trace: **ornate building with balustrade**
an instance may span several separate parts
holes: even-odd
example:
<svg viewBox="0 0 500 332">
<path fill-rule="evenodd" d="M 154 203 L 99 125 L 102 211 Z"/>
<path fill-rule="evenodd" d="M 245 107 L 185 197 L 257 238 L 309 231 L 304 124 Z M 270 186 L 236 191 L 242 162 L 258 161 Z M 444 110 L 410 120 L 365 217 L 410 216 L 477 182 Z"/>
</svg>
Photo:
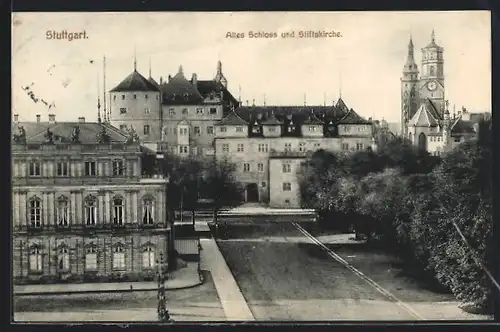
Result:
<svg viewBox="0 0 500 332">
<path fill-rule="evenodd" d="M 34 122 L 19 122 L 14 115 L 12 149 L 12 223 L 13 277 L 15 283 L 33 283 L 120 280 L 138 280 L 153 279 L 155 272 L 155 260 L 161 254 L 166 256 L 169 229 L 165 208 L 167 179 L 155 174 L 144 175 L 142 161 L 149 152 L 138 144 L 137 136 L 125 136 L 122 131 L 106 123 L 91 123 L 82 118 L 77 122 L 57 122 L 54 115 L 49 115 L 48 121 L 42 121 L 39 115 Z"/>
</svg>

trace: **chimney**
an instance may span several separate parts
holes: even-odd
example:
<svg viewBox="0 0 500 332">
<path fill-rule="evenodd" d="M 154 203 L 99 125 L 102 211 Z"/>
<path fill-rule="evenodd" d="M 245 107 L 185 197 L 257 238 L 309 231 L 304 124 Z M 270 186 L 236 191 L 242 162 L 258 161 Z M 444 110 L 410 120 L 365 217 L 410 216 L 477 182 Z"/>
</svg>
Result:
<svg viewBox="0 0 500 332">
<path fill-rule="evenodd" d="M 41 119 L 41 115 L 39 114 L 37 114 L 36 117 L 36 122 L 39 123 L 40 123 Z"/>
<path fill-rule="evenodd" d="M 14 122 L 17 123 L 19 122 L 19 115 L 18 114 L 14 114 Z"/>
<path fill-rule="evenodd" d="M 170 82 L 172 78 L 172 77 L 169 73 L 168 78 L 168 82 Z"/>
<path fill-rule="evenodd" d="M 197 87 L 197 75 L 198 74 L 194 73 L 192 75 L 192 83 L 194 87 Z"/>
<path fill-rule="evenodd" d="M 79 123 L 85 123 L 85 117 L 79 117 L 78 120 Z"/>
<path fill-rule="evenodd" d="M 49 119 L 49 123 L 55 123 L 55 119 L 56 115 L 54 114 L 50 114 L 48 115 Z"/>
</svg>

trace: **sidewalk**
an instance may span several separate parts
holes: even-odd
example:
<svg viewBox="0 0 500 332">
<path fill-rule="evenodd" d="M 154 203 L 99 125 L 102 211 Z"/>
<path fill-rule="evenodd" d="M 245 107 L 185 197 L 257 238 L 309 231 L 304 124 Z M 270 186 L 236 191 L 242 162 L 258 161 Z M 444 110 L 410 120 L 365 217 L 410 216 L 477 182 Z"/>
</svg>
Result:
<svg viewBox="0 0 500 332">
<path fill-rule="evenodd" d="M 202 264 L 201 269 L 210 271 L 221 303 L 227 320 L 254 321 L 255 319 L 248 306 L 231 272 L 214 239 L 210 238 L 211 239 L 200 239 L 200 242 L 203 249 L 201 253 L 201 260 Z"/>
<path fill-rule="evenodd" d="M 60 284 L 32 285 L 14 285 L 14 296 L 31 295 L 66 294 L 85 293 L 99 293 L 112 292 L 157 290 L 158 286 L 156 281 L 150 282 L 125 282 L 103 283 Z M 197 262 L 188 262 L 186 267 L 177 270 L 169 274 L 169 278 L 165 284 L 167 290 L 184 289 L 194 287 L 202 284 L 199 278 Z"/>
</svg>

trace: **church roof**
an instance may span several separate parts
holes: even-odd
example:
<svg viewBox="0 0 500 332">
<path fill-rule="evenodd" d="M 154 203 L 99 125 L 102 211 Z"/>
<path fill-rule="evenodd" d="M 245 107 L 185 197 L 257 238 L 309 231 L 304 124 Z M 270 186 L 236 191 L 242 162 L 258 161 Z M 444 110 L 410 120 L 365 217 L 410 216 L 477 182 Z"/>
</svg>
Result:
<svg viewBox="0 0 500 332">
<path fill-rule="evenodd" d="M 109 92 L 124 92 L 145 91 L 158 91 L 158 87 L 156 86 L 143 76 L 136 70 L 135 70 Z"/>
<path fill-rule="evenodd" d="M 73 128 L 78 127 L 80 131 L 79 136 L 79 140 L 81 144 L 98 144 L 98 135 L 104 129 L 109 136 L 112 142 L 123 143 L 127 141 L 128 136 L 117 128 L 108 124 L 87 122 L 83 123 L 77 122 L 58 122 L 54 123 L 44 122 L 20 122 L 13 124 L 12 131 L 14 134 L 18 132 L 18 127 L 23 127 L 26 133 L 26 140 L 28 144 L 39 144 L 45 142 L 47 130 L 48 128 L 53 135 L 53 140 L 54 144 L 72 143 Z"/>
<path fill-rule="evenodd" d="M 411 119 L 410 118 L 409 125 L 412 126 L 422 127 L 427 126 L 435 126 L 439 125 L 439 121 L 435 118 L 429 109 L 428 104 L 426 103 L 422 103 L 420 107 Z"/>
<path fill-rule="evenodd" d="M 169 82 L 163 84 L 160 88 L 162 95 L 162 100 L 163 104 L 170 105 L 192 105 L 201 104 L 204 99 L 195 86 L 189 81 L 185 77 L 181 66 L 178 73 L 173 77 L 171 78 Z"/>
<path fill-rule="evenodd" d="M 344 124 L 370 124 L 373 122 L 364 119 L 360 116 L 352 109 L 350 109 L 348 113 L 343 117 L 340 119 L 339 123 Z"/>
<path fill-rule="evenodd" d="M 248 125 L 248 122 L 244 120 L 234 111 L 232 111 L 225 117 L 216 124 L 219 125 L 223 126 L 230 125 L 235 125 L 235 126 L 239 125 L 241 126 Z"/>
<path fill-rule="evenodd" d="M 443 120 L 443 118 L 437 108 L 432 101 L 428 97 L 426 100 L 425 98 L 424 104 L 425 104 L 427 109 L 434 118 L 439 121 Z"/>
</svg>

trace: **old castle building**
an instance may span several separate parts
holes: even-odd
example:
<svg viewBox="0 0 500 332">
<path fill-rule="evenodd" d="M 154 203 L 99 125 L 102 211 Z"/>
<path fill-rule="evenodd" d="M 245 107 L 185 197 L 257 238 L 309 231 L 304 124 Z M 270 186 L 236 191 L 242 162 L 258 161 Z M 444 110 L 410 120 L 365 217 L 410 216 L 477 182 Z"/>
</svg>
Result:
<svg viewBox="0 0 500 332">
<path fill-rule="evenodd" d="M 215 78 L 211 80 L 198 80 L 197 75 L 193 74 L 191 79 L 187 79 L 181 66 L 176 74 L 165 81 L 161 78 L 159 84 L 150 76 L 148 80 L 136 70 L 114 88 L 110 91 L 111 103 L 111 123 L 123 131 L 133 129 L 139 137 L 143 145 L 158 151 L 166 151 L 180 156 L 197 155 L 214 155 L 214 124 L 222 118 L 238 102 L 227 89 L 228 82 L 222 72 L 222 65 L 219 60 Z"/>
<path fill-rule="evenodd" d="M 158 175 L 143 176 L 141 171 L 145 149 L 140 146 L 136 136 L 128 137 L 118 129 L 106 123 L 90 123 L 81 118 L 76 122 L 57 122 L 54 115 L 49 115 L 49 121 L 42 121 L 39 115 L 36 122 L 18 122 L 18 117 L 14 116 L 12 150 L 13 212 L 13 275 L 15 283 L 105 280 L 119 280 L 125 277 L 129 280 L 153 279 L 155 262 L 160 252 L 166 256 L 169 227 L 166 221 L 165 201 L 167 180 Z"/>
<path fill-rule="evenodd" d="M 271 207 L 299 207 L 300 203 L 296 170 L 309 153 L 322 149 L 332 151 L 359 151 L 373 147 L 372 123 L 360 117 L 354 110 L 347 107 L 342 99 L 339 99 L 335 106 L 320 106 L 300 107 L 294 106 L 238 107 L 215 125 L 215 148 L 216 158 L 220 160 L 229 160 L 237 165 L 237 179 L 246 185 L 245 201 L 269 203 Z"/>
<path fill-rule="evenodd" d="M 434 31 L 432 31 L 430 43 L 422 49 L 421 73 L 414 59 L 414 46 L 411 36 L 409 42 L 407 59 L 403 69 L 403 75 L 401 79 L 401 134 L 420 148 L 436 155 L 448 151 L 458 144 L 469 139 L 476 137 L 478 129 L 478 122 L 486 117 L 483 113 L 470 113 L 463 106 L 461 112 L 450 114 L 448 107 L 448 102 L 445 98 L 444 49 L 436 43 Z"/>
</svg>

